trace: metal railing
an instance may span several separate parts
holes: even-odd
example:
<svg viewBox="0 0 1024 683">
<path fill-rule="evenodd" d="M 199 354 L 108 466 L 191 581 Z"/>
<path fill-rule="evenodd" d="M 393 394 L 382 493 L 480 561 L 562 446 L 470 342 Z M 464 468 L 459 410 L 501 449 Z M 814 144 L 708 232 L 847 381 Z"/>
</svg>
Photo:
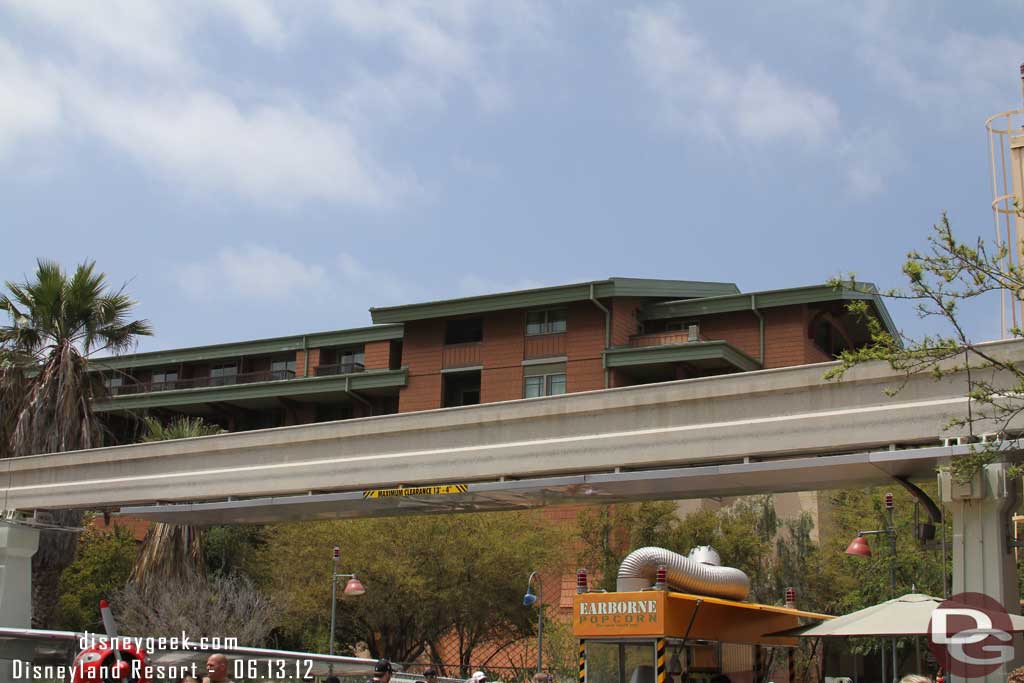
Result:
<svg viewBox="0 0 1024 683">
<path fill-rule="evenodd" d="M 362 372 L 366 369 L 362 363 L 351 361 L 347 361 L 341 363 L 325 365 L 321 365 L 315 368 L 315 376 L 323 376 L 340 375 Z"/>
<path fill-rule="evenodd" d="M 269 370 L 218 376 L 207 376 L 191 378 L 159 381 L 139 382 L 119 386 L 111 389 L 111 394 L 115 396 L 184 389 L 213 387 L 260 382 L 289 380 L 295 378 L 295 372 L 291 370 Z"/>
<path fill-rule="evenodd" d="M 688 343 L 702 340 L 691 338 L 687 330 L 680 331 L 669 331 L 630 336 L 629 345 L 632 347 L 644 347 Z"/>
</svg>

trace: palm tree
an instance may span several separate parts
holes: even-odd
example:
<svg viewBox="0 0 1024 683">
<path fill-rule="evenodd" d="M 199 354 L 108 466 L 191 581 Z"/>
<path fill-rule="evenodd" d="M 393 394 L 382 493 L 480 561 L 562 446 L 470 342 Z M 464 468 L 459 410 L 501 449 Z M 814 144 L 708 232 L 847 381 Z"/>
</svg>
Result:
<svg viewBox="0 0 1024 683">
<path fill-rule="evenodd" d="M 0 326 L 0 404 L 9 416 L 6 427 L 0 426 L 0 455 L 7 457 L 87 449 L 102 445 L 104 429 L 92 410 L 92 400 L 107 395 L 101 377 L 89 373 L 90 358 L 98 353 L 118 354 L 133 348 L 140 336 L 153 334 L 147 320 L 130 321 L 127 315 L 136 304 L 122 289 L 108 289 L 106 275 L 95 270 L 95 262 L 81 263 L 70 278 L 56 262 L 39 259 L 33 279 L 23 283 L 5 282 L 8 293 L 0 296 L 0 308 L 10 315 L 10 325 Z M 50 512 L 48 521 L 54 528 L 41 532 L 39 549 L 33 559 L 33 626 L 48 627 L 54 615 L 60 571 L 74 558 L 81 511 Z"/>
<path fill-rule="evenodd" d="M 143 590 L 154 582 L 165 583 L 170 580 L 184 581 L 191 577 L 201 577 L 205 574 L 200 531 L 198 527 L 157 523 L 149 529 L 130 578 L 130 583 L 136 583 Z M 180 417 L 165 425 L 154 417 L 146 417 L 144 421 L 146 430 L 142 440 L 147 442 L 196 437 L 217 434 L 223 431 L 219 426 L 207 424 L 200 418 Z"/>
</svg>

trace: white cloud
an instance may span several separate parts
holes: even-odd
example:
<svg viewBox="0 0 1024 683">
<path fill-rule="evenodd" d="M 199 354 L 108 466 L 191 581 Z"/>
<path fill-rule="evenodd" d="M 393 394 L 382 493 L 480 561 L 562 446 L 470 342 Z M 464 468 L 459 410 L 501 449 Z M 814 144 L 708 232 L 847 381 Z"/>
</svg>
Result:
<svg viewBox="0 0 1024 683">
<path fill-rule="evenodd" d="M 760 143 L 786 139 L 815 146 L 839 126 L 839 108 L 832 99 L 813 90 L 788 81 L 761 64 L 755 64 L 741 69 L 729 66 L 719 59 L 700 36 L 691 29 L 680 12 L 674 7 L 636 9 L 627 15 L 627 46 L 636 68 L 657 99 L 663 122 L 674 129 L 688 130 L 725 140 L 733 138 Z"/>
<path fill-rule="evenodd" d="M 28 137 L 53 132 L 58 128 L 62 117 L 60 99 L 46 81 L 48 76 L 44 71 L 28 64 L 9 46 L 0 39 L 0 95 L 4 99 L 0 109 L 0 157 L 17 142 Z"/>
<path fill-rule="evenodd" d="M 367 306 L 379 306 L 398 305 L 424 299 L 422 284 L 418 285 L 393 272 L 373 267 L 362 262 L 350 254 L 342 253 L 336 260 L 339 291 L 348 292 L 360 292 L 370 300 Z"/>
<path fill-rule="evenodd" d="M 407 197 L 425 194 L 410 172 L 388 170 L 374 152 L 372 139 L 413 111 L 442 111 L 455 88 L 468 88 L 485 111 L 508 106 L 512 94 L 490 71 L 489 56 L 516 42 L 504 36 L 534 31 L 538 22 L 533 0 L 519 0 L 490 7 L 473 2 L 358 2 L 324 0 L 319 4 L 284 5 L 263 0 L 189 0 L 143 2 L 112 0 L 98 13 L 90 6 L 58 0 L 0 0 L 0 9 L 36 31 L 30 48 L 0 49 L 0 88 L 18 98 L 0 114 L 0 156 L 32 134 L 97 138 L 174 183 L 211 194 L 230 193 L 261 204 L 285 206 L 312 200 L 369 207 L 393 207 Z M 275 83 L 270 76 L 212 71 L 202 60 L 204 41 L 212 34 L 211 21 L 218 28 L 243 34 L 255 49 L 280 53 L 303 42 L 306 30 L 326 31 L 349 52 L 359 41 L 394 52 L 397 61 L 353 53 L 351 72 L 334 75 L 340 97 L 315 99 L 290 84 Z M 488 31 L 501 38 L 481 40 Z"/>
<path fill-rule="evenodd" d="M 240 299 L 251 303 L 263 301 L 280 302 L 306 295 L 322 295 L 330 291 L 330 281 L 327 271 L 319 265 L 305 263 L 284 252 L 259 245 L 247 245 L 239 247 L 226 247 L 221 249 L 210 259 L 202 262 L 177 266 L 174 276 L 178 285 L 185 293 L 196 299 Z"/>
<path fill-rule="evenodd" d="M 378 111 L 375 105 L 383 104 L 385 113 L 395 118 L 423 105 L 433 108 L 442 106 L 450 92 L 460 85 L 468 87 L 484 111 L 502 110 L 513 100 L 510 90 L 490 72 L 496 62 L 501 62 L 511 50 L 539 44 L 546 29 L 547 20 L 543 5 L 532 0 L 510 0 L 493 4 L 464 1 L 435 2 L 427 0 L 379 0 L 373 3 L 354 0 L 333 0 L 331 5 L 333 21 L 355 40 L 387 48 L 397 56 L 397 67 L 386 72 L 355 69 L 352 82 L 346 85 L 340 97 L 346 111 L 357 114 Z"/>
<path fill-rule="evenodd" d="M 837 146 L 837 157 L 845 169 L 848 194 L 855 199 L 865 199 L 883 193 L 891 176 L 903 168 L 906 162 L 898 143 L 898 136 L 888 128 L 876 127 L 866 127 L 848 134 Z"/>
<path fill-rule="evenodd" d="M 382 206 L 402 191 L 402 183 L 373 166 L 347 126 L 315 116 L 295 103 L 270 103 L 246 109 L 219 93 L 200 90 L 172 93 L 116 94 L 102 91 L 94 86 L 68 83 L 68 99 L 86 129 L 145 164 L 154 167 L 176 181 L 202 188 L 236 193 L 256 202 L 284 205 L 305 200 L 333 200 L 355 204 Z"/>
</svg>

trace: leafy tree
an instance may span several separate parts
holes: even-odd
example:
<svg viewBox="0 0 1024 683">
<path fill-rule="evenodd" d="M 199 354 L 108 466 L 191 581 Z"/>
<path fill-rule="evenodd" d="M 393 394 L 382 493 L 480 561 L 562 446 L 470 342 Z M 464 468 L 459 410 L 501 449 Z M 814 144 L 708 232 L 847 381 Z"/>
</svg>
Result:
<svg viewBox="0 0 1024 683">
<path fill-rule="evenodd" d="M 1015 306 L 1024 299 L 1024 268 L 1006 263 L 1007 249 L 1003 245 L 990 250 L 983 239 L 977 239 L 973 245 L 961 241 L 954 235 L 948 216 L 944 213 L 928 239 L 929 247 L 926 252 L 910 251 L 902 269 L 907 281 L 907 289 L 892 289 L 881 293 L 885 297 L 913 302 L 920 317 L 937 321 L 947 331 L 915 339 L 901 335 L 892 335 L 882 325 L 865 301 L 852 302 L 847 309 L 866 320 L 871 333 L 871 344 L 840 353 L 841 366 L 827 374 L 831 378 L 839 378 L 851 367 L 869 361 L 882 360 L 904 373 L 905 377 L 925 373 L 940 379 L 954 372 L 966 371 L 965 394 L 972 399 L 967 417 L 950 420 L 948 427 L 966 430 L 970 436 L 980 431 L 1005 433 L 1024 408 L 1024 368 L 971 338 L 961 317 L 963 304 L 993 293 L 1007 294 Z M 999 457 L 999 451 L 990 444 L 973 445 L 971 454 L 952 459 L 953 476 L 962 482 L 971 479 L 983 466 Z M 1013 337 L 1022 337 L 1020 325 L 1009 330 Z M 846 286 L 864 288 L 862 284 L 846 281 Z"/>
<path fill-rule="evenodd" d="M 202 575 L 205 569 L 201 531 L 196 526 L 155 523 L 148 531 L 130 580 L 144 586 L 149 583 L 161 584 L 179 575 L 192 573 Z M 146 417 L 144 421 L 146 432 L 142 438 L 142 442 L 150 442 L 203 436 L 217 434 L 223 431 L 219 426 L 206 424 L 202 419 L 182 416 L 165 424 L 153 417 Z"/>
<path fill-rule="evenodd" d="M 256 559 L 256 555 L 265 543 L 264 527 L 260 525 L 218 525 L 204 528 L 202 538 L 202 548 L 206 572 L 210 575 L 228 575 L 238 572 L 245 573 L 245 568 L 252 566 Z"/>
<path fill-rule="evenodd" d="M 147 320 L 129 320 L 128 314 L 136 303 L 122 290 L 110 290 L 104 274 L 96 271 L 94 262 L 83 262 L 69 277 L 56 262 L 39 259 L 33 279 L 21 283 L 5 282 L 8 293 L 0 296 L 0 309 L 8 313 L 11 324 L 0 326 L 0 348 L 4 349 L 0 361 L 0 404 L 8 417 L 0 419 L 6 426 L 0 428 L 5 440 L 0 446 L 0 454 L 6 457 L 86 449 L 102 445 L 103 428 L 92 410 L 92 400 L 106 394 L 100 377 L 89 372 L 90 357 L 102 352 L 119 353 L 133 348 L 139 336 L 152 334 Z M 78 534 L 67 531 L 46 530 L 41 533 L 39 549 L 33 558 L 33 625 L 50 627 L 57 601 L 59 573 L 73 560 Z M 48 522 L 72 530 L 80 525 L 82 516 L 78 511 L 50 512 Z"/>
<path fill-rule="evenodd" d="M 513 642 L 533 633 L 534 612 L 523 607 L 520 601 L 529 571 L 552 567 L 557 538 L 553 528 L 534 513 L 476 513 L 469 515 L 388 518 L 270 525 L 264 529 L 264 543 L 246 569 L 281 605 L 278 639 L 282 646 L 325 651 L 329 645 L 332 546 L 343 549 L 338 571 L 356 573 L 367 588 L 364 596 L 338 599 L 336 641 L 348 651 L 363 643 L 374 657 L 386 656 L 398 661 L 410 661 L 424 655 L 441 664 L 442 640 L 449 636 L 455 640 L 460 676 L 470 664 L 484 665 L 473 657 L 483 644 Z M 339 579 L 339 596 L 345 583 Z"/>
<path fill-rule="evenodd" d="M 582 545 L 579 554 L 579 562 L 593 571 L 590 579 L 592 587 L 615 591 L 618 568 L 625 556 L 635 548 L 651 545 L 662 545 L 676 525 L 676 503 L 668 501 L 646 501 L 641 503 L 597 506 L 583 509 L 578 515 L 577 524 Z"/>
<path fill-rule="evenodd" d="M 111 532 L 90 528 L 80 536 L 77 558 L 61 573 L 59 584 L 58 619 L 63 628 L 78 631 L 97 631 L 101 626 L 99 603 L 100 599 L 110 599 L 127 581 L 137 552 L 136 543 L 132 535 L 124 527 L 115 527 Z"/>
</svg>

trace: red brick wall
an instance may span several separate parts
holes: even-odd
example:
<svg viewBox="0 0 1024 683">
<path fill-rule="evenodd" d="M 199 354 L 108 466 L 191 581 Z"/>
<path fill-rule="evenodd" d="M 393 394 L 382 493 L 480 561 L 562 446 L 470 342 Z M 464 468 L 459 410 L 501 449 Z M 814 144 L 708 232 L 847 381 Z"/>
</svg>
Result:
<svg viewBox="0 0 1024 683">
<path fill-rule="evenodd" d="M 484 316 L 483 341 L 481 348 L 481 362 L 484 368 L 481 379 L 481 402 L 486 403 L 523 398 L 523 378 L 522 361 L 524 357 L 525 319 L 522 311 L 501 311 Z"/>
<path fill-rule="evenodd" d="M 320 365 L 321 349 L 316 348 L 306 351 L 296 351 L 296 377 L 301 377 L 306 376 L 306 357 L 308 353 L 308 372 L 309 376 L 315 376 L 315 369 Z"/>
<path fill-rule="evenodd" d="M 759 321 L 753 312 L 743 311 L 698 318 L 700 337 L 705 340 L 725 340 L 755 360 L 759 358 Z"/>
<path fill-rule="evenodd" d="M 612 313 L 611 326 L 611 345 L 616 346 L 628 345 L 630 337 L 638 333 L 638 326 L 637 311 L 643 300 L 629 297 L 618 297 L 612 299 L 610 309 Z"/>
<path fill-rule="evenodd" d="M 364 344 L 364 365 L 366 369 L 388 369 L 390 364 L 391 340 L 368 342 Z"/>
<path fill-rule="evenodd" d="M 408 385 L 400 391 L 399 413 L 439 408 L 442 400 L 441 389 L 441 370 L 445 325 L 445 320 L 429 320 L 406 323 L 402 354 L 402 365 L 408 368 Z"/>
<path fill-rule="evenodd" d="M 567 370 L 567 392 L 571 393 L 604 388 L 604 371 L 602 359 L 605 335 L 605 314 L 590 301 L 570 304 L 568 311 L 566 348 L 568 357 Z M 604 301 L 606 307 L 611 303 Z"/>
<path fill-rule="evenodd" d="M 772 368 L 798 365 L 807 363 L 806 328 L 806 309 L 803 305 L 766 309 L 762 313 L 765 317 L 765 368 Z"/>
<path fill-rule="evenodd" d="M 809 323 L 808 312 L 805 306 L 796 305 L 785 307 L 763 309 L 761 312 L 765 320 L 765 368 L 783 367 L 831 360 L 806 337 Z M 760 353 L 759 322 L 754 312 L 741 311 L 698 318 L 701 338 L 705 340 L 725 340 L 757 361 Z"/>
</svg>

